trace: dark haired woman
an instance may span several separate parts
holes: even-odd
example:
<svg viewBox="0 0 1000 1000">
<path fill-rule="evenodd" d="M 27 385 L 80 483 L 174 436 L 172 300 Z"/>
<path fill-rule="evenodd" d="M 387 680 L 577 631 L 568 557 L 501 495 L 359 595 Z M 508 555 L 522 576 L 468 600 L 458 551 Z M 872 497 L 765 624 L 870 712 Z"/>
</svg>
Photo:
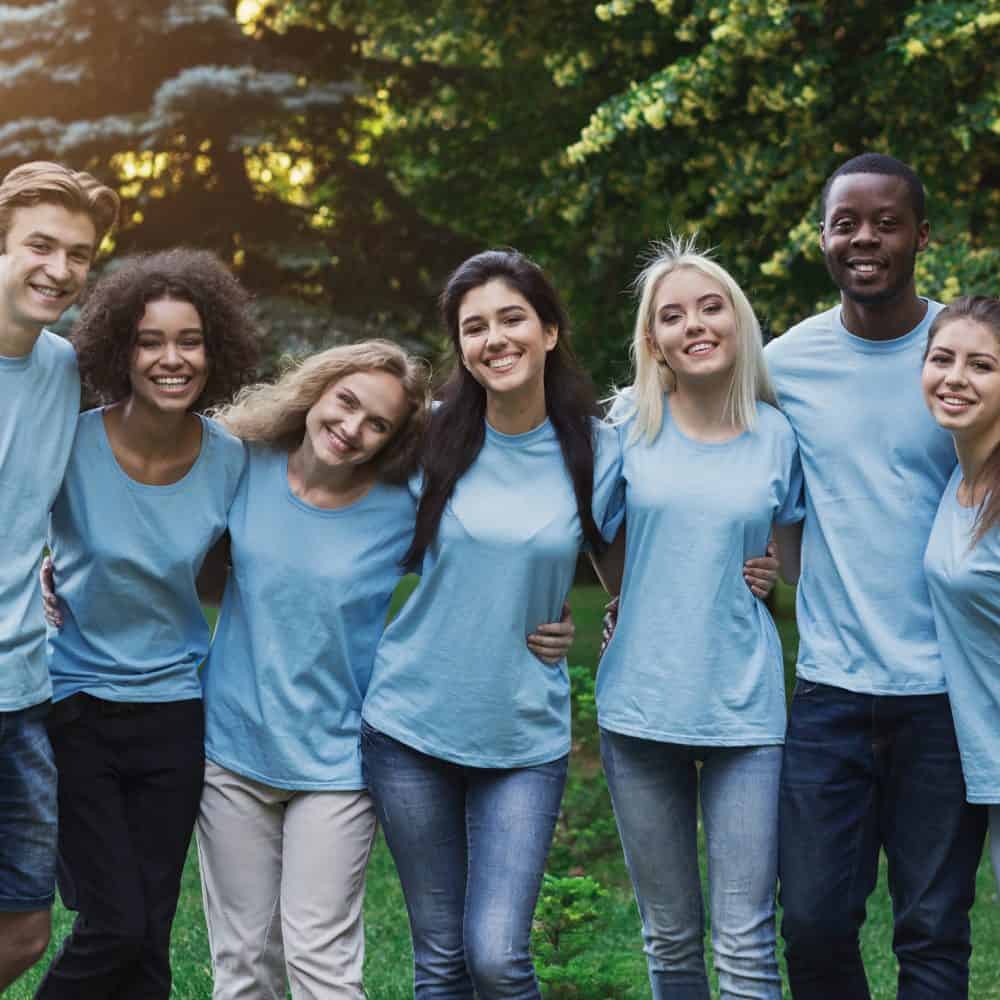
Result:
<svg viewBox="0 0 1000 1000">
<path fill-rule="evenodd" d="M 977 296 L 958 299 L 938 313 L 931 325 L 922 376 L 925 400 L 936 421 L 953 435 L 959 462 L 941 499 L 926 552 L 925 566 L 962 763 L 968 801 L 989 806 L 991 853 L 995 874 L 1000 885 L 1000 299 Z"/>
<path fill-rule="evenodd" d="M 562 793 L 570 744 L 568 677 L 564 661 L 549 667 L 525 648 L 524 637 L 538 621 L 555 620 L 570 588 L 580 546 L 601 547 L 617 526 L 614 501 L 619 465 L 615 431 L 594 420 L 597 410 L 588 380 L 570 350 L 567 324 L 557 296 L 539 268 L 518 253 L 493 251 L 474 256 L 455 270 L 442 296 L 442 311 L 458 361 L 430 423 L 414 540 L 406 558 L 422 575 L 417 589 L 382 638 L 363 709 L 362 752 L 366 779 L 403 885 L 413 936 L 416 998 L 539 997 L 529 947 L 531 922 Z"/>
<path fill-rule="evenodd" d="M 244 290 L 217 258 L 203 251 L 175 250 L 133 259 L 98 283 L 83 309 L 73 339 L 85 388 L 105 406 L 81 414 L 66 477 L 51 516 L 50 547 L 62 610 L 62 629 L 50 632 L 49 659 L 55 702 L 48 726 L 58 771 L 60 891 L 78 918 L 38 989 L 39 998 L 168 998 L 170 993 L 169 939 L 185 857 L 198 808 L 204 769 L 204 727 L 197 669 L 208 650 L 209 634 L 194 584 L 207 552 L 225 531 L 228 511 L 246 463 L 243 444 L 197 412 L 227 397 L 250 376 L 256 357 L 256 335 Z"/>
</svg>

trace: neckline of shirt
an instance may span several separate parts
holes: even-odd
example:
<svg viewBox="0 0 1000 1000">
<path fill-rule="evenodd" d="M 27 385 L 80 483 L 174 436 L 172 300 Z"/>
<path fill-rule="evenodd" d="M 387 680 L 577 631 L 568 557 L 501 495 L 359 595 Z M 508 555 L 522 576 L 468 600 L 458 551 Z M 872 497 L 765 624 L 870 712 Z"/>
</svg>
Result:
<svg viewBox="0 0 1000 1000">
<path fill-rule="evenodd" d="M 834 330 L 850 348 L 860 353 L 877 354 L 893 353 L 907 349 L 916 341 L 923 341 L 936 312 L 932 299 L 920 298 L 927 306 L 924 316 L 916 326 L 898 337 L 886 340 L 874 340 L 858 336 L 850 332 L 843 323 L 842 308 L 839 304 L 832 310 Z"/>
<path fill-rule="evenodd" d="M 380 491 L 381 481 L 376 479 L 365 493 L 348 504 L 337 508 L 323 508 L 311 504 L 296 495 L 292 489 L 288 476 L 288 461 L 291 453 L 283 450 L 275 450 L 275 472 L 282 481 L 287 499 L 296 507 L 308 514 L 324 517 L 335 517 L 347 515 L 354 512 Z"/>
<path fill-rule="evenodd" d="M 98 437 L 102 449 L 118 473 L 129 487 L 137 491 L 163 494 L 176 491 L 184 487 L 195 475 L 200 466 L 209 447 L 210 421 L 201 414 L 195 414 L 201 423 L 202 433 L 201 445 L 198 455 L 186 473 L 177 481 L 167 484 L 153 484 L 143 483 L 130 476 L 117 460 L 109 439 L 103 416 L 106 407 L 102 406 L 81 415 L 81 419 L 96 419 L 98 423 Z M 94 413 L 93 418 L 87 416 Z"/>
<path fill-rule="evenodd" d="M 668 399 L 669 393 L 664 393 L 663 402 L 663 422 L 668 425 L 675 437 L 685 444 L 696 450 L 715 451 L 733 446 L 745 439 L 750 432 L 746 427 L 738 434 L 724 441 L 712 442 L 702 441 L 692 437 L 684 432 L 678 425 L 671 412 Z M 759 411 L 759 400 L 756 407 Z"/>
<path fill-rule="evenodd" d="M 26 354 L 13 357 L 0 354 L 0 369 L 4 369 L 9 371 L 24 370 L 32 367 L 41 350 L 40 345 L 49 331 L 43 328 L 33 345 L 31 350 Z"/>
<path fill-rule="evenodd" d="M 518 447 L 531 443 L 537 439 L 549 436 L 553 431 L 550 419 L 546 416 L 542 423 L 528 431 L 517 434 L 507 434 L 496 429 L 484 418 L 486 437 L 490 442 L 502 445 Z"/>
</svg>

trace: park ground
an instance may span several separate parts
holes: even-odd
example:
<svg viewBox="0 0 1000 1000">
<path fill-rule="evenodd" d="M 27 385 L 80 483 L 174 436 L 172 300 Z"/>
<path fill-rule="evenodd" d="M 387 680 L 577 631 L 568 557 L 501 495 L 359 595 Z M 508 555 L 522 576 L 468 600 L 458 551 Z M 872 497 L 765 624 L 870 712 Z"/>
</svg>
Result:
<svg viewBox="0 0 1000 1000">
<path fill-rule="evenodd" d="M 597 661 L 603 592 L 593 584 L 575 586 L 571 596 L 578 638 L 570 657 L 574 679 L 575 745 L 567 791 L 549 867 L 555 879 L 547 884 L 535 929 L 536 962 L 550 1000 L 639 1000 L 650 997 L 641 945 L 638 916 L 625 871 L 597 758 L 591 684 Z M 380 835 L 369 868 L 365 910 L 367 949 L 364 981 L 371 1000 L 404 1000 L 412 995 L 411 958 L 405 908 L 392 862 Z M 173 997 L 177 1000 L 207 1000 L 211 995 L 211 970 L 195 850 L 190 850 L 172 941 Z M 979 871 L 977 900 L 973 912 L 973 949 L 970 1000 L 1000 1000 L 1000 899 L 985 855 Z M 862 943 L 874 1000 L 895 998 L 896 964 L 891 951 L 891 913 L 883 858 L 877 890 L 869 902 Z M 5 993 L 9 1000 L 28 1000 L 58 943 L 68 930 L 73 916 L 57 903 L 52 944 L 47 958 Z M 796 642 L 791 592 L 783 589 L 778 593 L 777 618 L 786 653 L 786 678 L 792 679 Z"/>
</svg>

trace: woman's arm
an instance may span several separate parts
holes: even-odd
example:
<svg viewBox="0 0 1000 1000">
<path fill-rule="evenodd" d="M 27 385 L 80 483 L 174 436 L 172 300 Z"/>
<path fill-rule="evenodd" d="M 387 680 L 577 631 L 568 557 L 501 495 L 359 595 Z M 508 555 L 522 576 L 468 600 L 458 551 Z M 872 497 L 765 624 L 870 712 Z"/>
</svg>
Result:
<svg viewBox="0 0 1000 1000">
<path fill-rule="evenodd" d="M 614 597 L 620 593 L 624 569 L 626 538 L 626 528 L 623 522 L 612 542 L 600 555 L 590 554 L 591 561 L 599 580 L 606 591 Z"/>
<path fill-rule="evenodd" d="M 793 585 L 797 583 L 800 575 L 801 567 L 801 545 L 803 521 L 782 526 L 775 523 L 773 527 L 773 536 L 777 547 L 780 573 L 781 577 L 786 583 Z"/>
<path fill-rule="evenodd" d="M 230 564 L 230 536 L 227 530 L 207 553 L 196 582 L 198 596 L 203 603 L 217 605 L 221 603 Z"/>
</svg>

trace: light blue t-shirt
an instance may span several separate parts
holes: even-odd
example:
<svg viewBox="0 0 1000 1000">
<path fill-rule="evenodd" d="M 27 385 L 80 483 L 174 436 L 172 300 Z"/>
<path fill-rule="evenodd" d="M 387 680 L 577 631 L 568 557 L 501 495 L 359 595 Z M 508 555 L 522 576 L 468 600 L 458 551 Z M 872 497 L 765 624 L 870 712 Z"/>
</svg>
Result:
<svg viewBox="0 0 1000 1000">
<path fill-rule="evenodd" d="M 940 502 L 924 561 L 965 778 L 968 802 L 1000 804 L 1000 529 L 995 527 L 970 550 L 976 509 L 961 507 L 956 496 L 962 475 L 957 467 Z"/>
<path fill-rule="evenodd" d="M 49 632 L 49 664 L 56 702 L 80 691 L 113 702 L 164 702 L 201 697 L 197 669 L 208 651 L 209 631 L 196 592 L 196 579 L 208 551 L 225 531 L 227 514 L 245 464 L 244 446 L 212 420 L 203 417 L 201 451 L 187 474 L 171 485 L 146 485 L 133 480 L 118 464 L 107 436 L 101 408 L 81 414 L 65 481 L 51 513 L 50 540 L 57 592 L 63 607 L 63 627 Z"/>
<path fill-rule="evenodd" d="M 350 506 L 334 510 L 315 508 L 294 495 L 287 480 L 288 452 L 251 444 L 248 468 L 230 513 L 232 566 L 212 647 L 202 672 L 206 717 L 206 756 L 222 767 L 274 787 L 303 790 L 363 789 L 359 745 L 361 707 L 393 591 L 402 575 L 401 560 L 412 540 L 416 502 L 407 488 L 378 484 Z"/>
<path fill-rule="evenodd" d="M 467 766 L 497 768 L 528 766 L 555 760 L 570 750 L 569 678 L 565 663 L 547 665 L 529 651 L 525 638 L 540 624 L 558 620 L 572 581 L 583 539 L 572 485 L 553 426 L 547 421 L 526 434 L 504 435 L 487 424 L 483 449 L 457 484 L 442 517 L 437 537 L 424 555 L 419 586 L 382 637 L 362 715 L 369 725 L 424 753 Z M 595 421 L 594 519 L 608 539 L 621 521 L 620 456 L 616 431 Z"/>
<path fill-rule="evenodd" d="M 68 460 L 80 403 L 80 386 L 74 352 L 67 340 L 43 330 L 29 355 L 16 358 L 0 357 L 0 712 L 17 711 L 45 701 L 52 695 L 45 655 L 45 625 L 38 573 L 44 550 L 49 512 L 58 492 Z"/>
<path fill-rule="evenodd" d="M 941 306 L 929 301 L 925 319 L 907 334 L 889 341 L 872 341 L 852 335 L 842 325 L 840 306 L 809 318 L 769 344 L 765 354 L 782 409 L 796 432 L 805 481 L 806 502 L 801 575 L 797 595 L 797 618 L 800 640 L 797 673 L 802 678 L 865 694 L 892 695 L 941 693 L 946 689 L 923 566 L 923 554 L 940 498 L 957 460 L 950 435 L 935 424 L 923 401 L 920 374 L 929 325 Z"/>
<path fill-rule="evenodd" d="M 773 523 L 788 524 L 802 520 L 802 480 L 794 434 L 781 412 L 765 403 L 758 403 L 756 428 L 724 443 L 702 443 L 685 436 L 673 420 L 665 397 L 662 429 L 653 442 L 629 440 L 633 425 L 627 402 L 612 409 L 622 439 L 627 527 L 625 565 L 617 627 L 601 662 L 595 689 L 600 727 L 629 736 L 686 745 L 742 746 L 782 744 L 785 730 L 785 701 L 782 652 L 778 633 L 766 605 L 752 594 L 742 575 L 744 560 L 764 555 Z"/>
</svg>

